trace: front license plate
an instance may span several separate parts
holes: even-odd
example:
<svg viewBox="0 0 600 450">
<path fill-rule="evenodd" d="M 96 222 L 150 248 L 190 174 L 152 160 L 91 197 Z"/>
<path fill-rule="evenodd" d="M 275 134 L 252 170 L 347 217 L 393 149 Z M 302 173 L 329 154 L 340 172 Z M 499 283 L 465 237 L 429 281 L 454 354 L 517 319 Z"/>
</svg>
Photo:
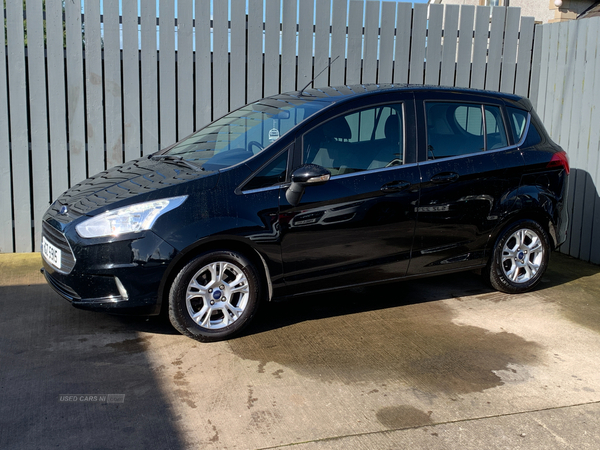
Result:
<svg viewBox="0 0 600 450">
<path fill-rule="evenodd" d="M 55 246 L 50 243 L 44 236 L 42 239 L 42 254 L 46 261 L 59 270 L 61 267 L 61 250 Z"/>
</svg>

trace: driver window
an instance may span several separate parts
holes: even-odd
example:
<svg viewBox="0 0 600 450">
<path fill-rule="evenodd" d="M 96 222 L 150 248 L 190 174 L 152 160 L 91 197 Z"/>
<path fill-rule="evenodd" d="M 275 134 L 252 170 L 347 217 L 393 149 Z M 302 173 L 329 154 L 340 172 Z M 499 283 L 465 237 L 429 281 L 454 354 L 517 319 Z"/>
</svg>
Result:
<svg viewBox="0 0 600 450">
<path fill-rule="evenodd" d="M 404 121 L 402 111 L 402 104 L 379 106 L 358 111 L 345 115 L 336 117 L 311 130 L 303 136 L 303 154 L 305 163 L 317 164 L 330 170 L 333 175 L 338 175 L 382 168 L 403 164 Z"/>
</svg>

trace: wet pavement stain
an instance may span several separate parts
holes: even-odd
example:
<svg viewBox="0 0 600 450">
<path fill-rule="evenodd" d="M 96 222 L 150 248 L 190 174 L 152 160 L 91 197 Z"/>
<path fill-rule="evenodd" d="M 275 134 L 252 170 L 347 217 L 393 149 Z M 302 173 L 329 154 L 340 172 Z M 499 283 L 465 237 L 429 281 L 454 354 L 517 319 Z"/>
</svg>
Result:
<svg viewBox="0 0 600 450">
<path fill-rule="evenodd" d="M 262 321 L 269 321 L 269 330 L 260 332 L 260 328 L 251 334 L 228 342 L 235 354 L 241 358 L 258 362 L 260 368 L 270 361 L 287 367 L 304 376 L 327 382 L 340 381 L 347 383 L 399 381 L 427 393 L 462 394 L 481 391 L 505 384 L 502 378 L 494 372 L 537 363 L 543 351 L 539 345 L 507 332 L 495 333 L 479 327 L 453 324 L 454 312 L 440 301 L 392 306 L 388 303 L 371 301 L 371 310 L 355 304 L 364 304 L 365 291 L 348 291 L 337 296 L 315 297 L 304 306 L 298 301 L 276 305 Z M 275 321 L 287 314 L 294 319 L 287 323 Z M 385 288 L 379 288 L 368 292 L 377 295 Z"/>
<path fill-rule="evenodd" d="M 424 412 L 418 409 L 408 405 L 403 405 L 399 406 L 387 407 L 379 410 L 376 415 L 378 421 L 384 426 L 389 429 L 400 429 L 425 426 L 433 423 L 432 418 L 431 420 L 432 411 Z"/>
<path fill-rule="evenodd" d="M 144 352 L 148 348 L 149 344 L 149 340 L 152 339 L 152 336 L 146 336 L 148 337 L 143 337 L 131 339 L 127 339 L 123 341 L 119 342 L 106 344 L 105 346 L 121 352 L 129 353 L 133 353 Z"/>
</svg>

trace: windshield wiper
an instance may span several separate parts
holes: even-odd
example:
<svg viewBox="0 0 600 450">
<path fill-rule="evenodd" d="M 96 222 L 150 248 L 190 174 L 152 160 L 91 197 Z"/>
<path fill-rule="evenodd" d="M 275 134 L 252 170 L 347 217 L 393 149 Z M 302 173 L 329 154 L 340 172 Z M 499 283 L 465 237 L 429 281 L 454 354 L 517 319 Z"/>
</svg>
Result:
<svg viewBox="0 0 600 450">
<path fill-rule="evenodd" d="M 153 155 L 150 157 L 154 160 L 164 160 L 171 161 L 182 164 L 196 171 L 204 171 L 205 169 L 196 165 L 191 163 L 183 158 L 182 156 L 166 154 L 161 154 L 159 155 Z"/>
</svg>

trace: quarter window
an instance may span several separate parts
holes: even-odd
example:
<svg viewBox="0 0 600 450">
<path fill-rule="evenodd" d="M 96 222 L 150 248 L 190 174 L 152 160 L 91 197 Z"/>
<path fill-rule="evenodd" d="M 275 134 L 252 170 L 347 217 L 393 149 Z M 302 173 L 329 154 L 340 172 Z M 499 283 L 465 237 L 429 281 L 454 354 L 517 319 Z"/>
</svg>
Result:
<svg viewBox="0 0 600 450">
<path fill-rule="evenodd" d="M 331 171 L 332 175 L 344 174 L 393 166 L 402 164 L 404 157 L 404 123 L 402 109 L 402 104 L 394 104 L 365 109 L 332 119 L 306 133 L 303 138 L 303 150 L 304 162 L 320 165 Z"/>
<path fill-rule="evenodd" d="M 243 188 L 244 191 L 263 188 L 273 186 L 284 182 L 286 178 L 286 174 L 288 155 L 288 151 L 285 151 L 269 163 L 254 176 Z"/>
</svg>

